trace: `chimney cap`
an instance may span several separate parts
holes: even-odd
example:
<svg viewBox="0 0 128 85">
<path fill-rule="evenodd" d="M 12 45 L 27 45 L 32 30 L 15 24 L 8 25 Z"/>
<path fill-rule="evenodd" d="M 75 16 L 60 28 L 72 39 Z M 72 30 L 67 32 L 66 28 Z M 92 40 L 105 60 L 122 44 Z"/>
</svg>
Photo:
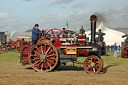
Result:
<svg viewBox="0 0 128 85">
<path fill-rule="evenodd" d="M 90 20 L 97 20 L 97 16 L 95 15 L 91 15 L 90 18 Z"/>
</svg>

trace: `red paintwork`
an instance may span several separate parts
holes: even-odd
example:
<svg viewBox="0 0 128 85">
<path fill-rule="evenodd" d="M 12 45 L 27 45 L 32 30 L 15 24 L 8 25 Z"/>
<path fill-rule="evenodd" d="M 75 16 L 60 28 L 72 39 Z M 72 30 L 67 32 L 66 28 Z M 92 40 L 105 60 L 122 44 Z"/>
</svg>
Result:
<svg viewBox="0 0 128 85">
<path fill-rule="evenodd" d="M 16 49 L 16 42 L 12 41 L 10 45 L 10 46 L 12 49 Z"/>
<path fill-rule="evenodd" d="M 54 29 L 49 29 L 51 30 L 46 30 L 46 34 L 50 34 L 51 35 L 50 38 L 58 38 L 56 37 L 62 38 L 63 37 L 63 33 L 67 32 L 65 31 L 67 30 Z"/>
<path fill-rule="evenodd" d="M 78 49 L 77 52 L 78 54 L 76 55 L 80 56 L 78 55 L 83 56 L 88 56 L 88 50 L 84 49 Z M 84 54 L 82 55 L 79 54 Z"/>
<path fill-rule="evenodd" d="M 62 45 L 59 38 L 56 38 L 54 43 L 53 44 L 56 48 L 60 48 Z"/>
<path fill-rule="evenodd" d="M 43 42 L 41 41 L 46 39 L 47 38 L 43 37 L 39 39 L 37 43 Z"/>
<path fill-rule="evenodd" d="M 65 49 L 62 49 L 63 54 L 66 55 L 66 53 Z"/>
<path fill-rule="evenodd" d="M 18 39 L 16 42 L 17 43 L 21 42 L 22 41 Z"/>
<path fill-rule="evenodd" d="M 38 44 L 40 41 L 41 43 L 43 39 L 44 41 L 43 42 L 47 41 L 44 39 L 48 38 L 49 39 L 54 38 L 55 40 L 56 41 L 52 44 L 57 48 L 64 47 L 76 47 L 77 45 L 76 44 L 68 45 L 62 45 L 60 39 L 60 38 L 64 38 L 66 37 L 62 35 L 66 32 L 67 32 L 67 30 L 53 29 L 49 30 L 45 30 L 46 34 L 50 34 L 50 36 L 43 37 L 38 40 Z M 78 40 L 79 38 L 78 43 L 85 46 L 87 46 L 89 45 L 84 43 L 86 42 L 85 39 L 86 35 L 84 34 L 80 34 L 78 38 Z M 77 55 L 82 54 L 84 55 L 82 56 L 88 56 L 88 50 L 84 49 L 80 49 L 78 50 L 77 51 Z M 66 54 L 65 50 L 62 50 L 63 54 Z M 50 41 L 49 43 L 51 43 Z"/>
<path fill-rule="evenodd" d="M 127 51 L 128 49 L 125 49 L 124 54 L 124 58 L 127 58 Z"/>
<path fill-rule="evenodd" d="M 4 43 L 4 41 L 1 41 L 1 45 L 5 44 Z"/>
<path fill-rule="evenodd" d="M 87 41 L 85 39 L 86 35 L 84 34 L 79 34 L 78 41 L 79 44 L 81 45 L 85 45 L 85 41 Z"/>
<path fill-rule="evenodd" d="M 30 44 L 28 45 L 32 45 L 32 41 L 27 42 Z"/>
<path fill-rule="evenodd" d="M 20 53 L 22 49 L 25 45 L 29 45 L 29 42 L 27 41 L 21 41 L 20 48 Z"/>
<path fill-rule="evenodd" d="M 6 45 L 7 47 L 11 47 L 9 46 L 12 44 L 8 43 Z"/>
</svg>

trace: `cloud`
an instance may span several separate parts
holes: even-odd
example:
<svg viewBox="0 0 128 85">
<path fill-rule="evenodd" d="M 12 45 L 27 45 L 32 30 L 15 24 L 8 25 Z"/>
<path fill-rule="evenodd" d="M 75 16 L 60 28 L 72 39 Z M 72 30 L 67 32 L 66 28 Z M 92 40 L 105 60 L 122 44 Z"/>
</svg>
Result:
<svg viewBox="0 0 128 85">
<path fill-rule="evenodd" d="M 69 29 L 74 30 L 79 30 L 82 24 L 84 27 L 84 29 L 90 29 L 90 17 L 92 14 L 96 14 L 98 18 L 98 21 L 97 26 L 102 21 L 104 22 L 104 26 L 107 27 L 118 28 L 123 27 L 128 28 L 128 15 L 127 17 L 128 11 L 127 12 L 128 6 L 123 6 L 118 8 L 107 10 L 102 11 L 104 12 L 98 12 L 94 13 L 91 11 L 87 9 L 82 10 L 75 12 L 62 13 L 52 14 L 46 15 L 39 18 L 30 18 L 32 17 L 26 19 L 22 17 L 9 16 L 8 13 L 4 13 L 0 12 L 0 29 L 1 27 L 0 31 L 10 31 L 15 30 L 21 32 L 23 32 L 27 30 L 32 28 L 34 25 L 34 24 L 38 23 L 40 25 L 40 29 L 45 29 L 56 28 L 63 29 L 61 28 L 65 27 L 66 22 L 68 21 L 69 25 Z"/>
<path fill-rule="evenodd" d="M 9 16 L 8 18 L 0 19 L 0 29 L 1 27 L 0 31 L 4 32 L 8 31 L 11 32 L 15 30 L 17 32 L 23 32 L 27 30 L 27 29 L 31 29 L 34 25 L 35 23 L 32 22 L 35 20 L 31 20 L 31 21 L 21 18 L 22 17 Z M 30 22 L 31 22 L 31 23 L 30 24 Z"/>
<path fill-rule="evenodd" d="M 39 22 L 41 23 L 45 30 L 45 28 L 53 28 L 55 27 L 60 29 L 64 27 L 66 23 L 67 20 L 69 24 L 69 28 L 72 30 L 75 30 L 79 28 L 80 28 L 81 25 L 83 25 L 85 29 L 89 29 L 90 27 L 90 17 L 93 13 L 94 14 L 96 15 L 98 19 L 97 26 L 103 21 L 104 22 L 104 26 L 106 27 L 115 28 L 128 28 L 128 15 L 127 17 L 128 11 L 127 12 L 128 6 L 122 6 L 124 7 L 114 8 L 109 10 L 105 10 L 101 12 L 97 11 L 98 12 L 94 13 L 92 11 L 85 9 L 86 10 L 82 10 L 78 12 L 71 12 L 64 14 L 58 14 L 48 15 L 44 17 L 44 15 Z"/>
<path fill-rule="evenodd" d="M 85 7 L 86 3 L 84 0 L 83 2 L 79 2 L 74 4 L 72 7 L 75 8 L 81 8 Z"/>
<path fill-rule="evenodd" d="M 57 5 L 64 4 L 68 4 L 74 2 L 76 0 L 56 0 L 52 3 L 50 4 L 53 5 Z"/>
<path fill-rule="evenodd" d="M 4 12 L 0 12 L 0 18 L 7 18 L 8 17 L 8 13 Z"/>
<path fill-rule="evenodd" d="M 77 13 L 73 12 L 70 12 L 66 14 L 58 14 L 48 15 L 44 17 L 44 16 L 39 19 L 41 20 L 38 20 L 39 24 L 41 24 L 44 29 L 49 28 L 55 28 L 53 27 L 61 29 L 64 27 L 65 27 L 66 22 L 68 21 L 69 25 L 69 29 L 74 30 L 78 30 L 76 29 L 80 28 L 83 24 L 85 28 L 86 27 L 87 30 L 90 26 L 90 19 L 89 21 L 90 17 L 90 13 L 89 15 L 90 12 L 87 10 L 83 10 Z"/>
<path fill-rule="evenodd" d="M 123 6 L 116 8 L 108 10 L 103 13 L 100 14 L 103 15 L 104 19 L 104 21 L 105 25 L 110 27 L 117 28 L 121 28 L 122 27 L 127 28 L 128 26 L 128 21 L 127 23 L 128 19 L 128 15 L 127 17 L 128 11 L 127 12 L 128 6 L 126 5 L 127 6 Z"/>
</svg>

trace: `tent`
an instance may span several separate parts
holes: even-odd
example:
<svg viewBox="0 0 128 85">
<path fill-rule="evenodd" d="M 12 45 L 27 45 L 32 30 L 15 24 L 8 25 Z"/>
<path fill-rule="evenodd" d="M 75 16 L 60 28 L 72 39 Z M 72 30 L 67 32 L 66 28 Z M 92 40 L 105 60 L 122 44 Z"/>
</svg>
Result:
<svg viewBox="0 0 128 85">
<path fill-rule="evenodd" d="M 107 46 L 110 45 L 108 46 L 114 45 L 115 41 L 117 44 L 117 45 L 121 45 L 121 42 L 125 41 L 124 40 L 122 37 L 122 35 L 125 35 L 125 33 L 111 29 L 103 26 L 103 22 L 101 22 L 101 23 L 96 30 L 97 33 L 100 28 L 102 32 L 105 33 L 104 40 L 105 41 Z M 91 38 L 91 34 L 90 36 L 91 32 L 90 30 L 85 32 L 86 34 L 89 38 L 90 40 Z"/>
</svg>

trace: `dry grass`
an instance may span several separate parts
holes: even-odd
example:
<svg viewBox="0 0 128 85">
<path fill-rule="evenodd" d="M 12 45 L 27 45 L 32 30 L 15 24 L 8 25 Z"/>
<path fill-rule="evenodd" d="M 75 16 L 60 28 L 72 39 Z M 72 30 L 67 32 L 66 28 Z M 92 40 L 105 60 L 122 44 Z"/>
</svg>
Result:
<svg viewBox="0 0 128 85">
<path fill-rule="evenodd" d="M 103 72 L 101 72 L 98 74 L 91 75 L 86 73 L 83 69 L 83 65 L 79 64 L 75 64 L 75 67 L 69 65 L 73 65 L 71 63 L 67 64 L 70 66 L 65 67 L 61 67 L 57 70 L 53 71 L 55 72 L 41 73 L 36 72 L 30 67 L 32 66 L 22 66 L 19 62 L 19 54 L 14 52 L 10 52 L 6 54 L 0 54 L 0 85 L 122 85 L 128 85 L 128 68 L 128 59 L 124 59 L 120 58 L 121 57 L 115 58 L 113 57 L 113 53 L 109 53 L 109 55 L 107 56 L 103 56 L 104 64 Z M 84 61 L 85 58 L 80 58 L 77 60 L 81 61 Z M 119 56 L 121 55 L 119 54 L 118 54 Z"/>
</svg>

